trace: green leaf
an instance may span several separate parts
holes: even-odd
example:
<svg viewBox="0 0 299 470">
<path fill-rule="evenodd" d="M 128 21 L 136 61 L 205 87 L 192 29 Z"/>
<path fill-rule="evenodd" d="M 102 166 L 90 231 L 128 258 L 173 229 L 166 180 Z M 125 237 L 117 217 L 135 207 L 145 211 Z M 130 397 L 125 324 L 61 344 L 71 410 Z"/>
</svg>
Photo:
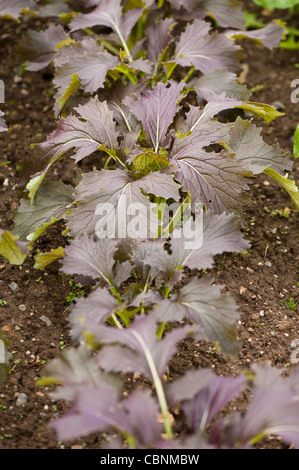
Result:
<svg viewBox="0 0 299 470">
<path fill-rule="evenodd" d="M 294 144 L 293 149 L 294 157 L 297 158 L 299 157 L 299 123 L 298 125 L 295 132 L 294 137 Z"/>
<path fill-rule="evenodd" d="M 64 105 L 67 100 L 72 94 L 73 92 L 79 88 L 80 88 L 81 84 L 81 82 L 79 78 L 77 73 L 74 73 L 71 78 L 70 84 L 69 85 L 66 90 L 65 90 L 61 99 L 57 100 L 58 105 L 59 103 L 59 108 L 62 109 Z"/>
<path fill-rule="evenodd" d="M 273 106 L 264 103 L 250 102 L 245 102 L 245 104 L 238 106 L 236 106 L 236 108 L 240 108 L 257 115 L 265 120 L 268 124 L 273 120 L 277 118 L 278 117 L 283 116 L 286 114 L 280 112 Z"/>
<path fill-rule="evenodd" d="M 254 3 L 259 6 L 261 6 L 265 8 L 275 9 L 276 8 L 281 9 L 285 9 L 294 7 L 294 6 L 299 4 L 299 0 L 254 0 Z"/>
<path fill-rule="evenodd" d="M 282 176 L 274 170 L 268 168 L 264 170 L 265 175 L 266 174 L 276 181 L 278 181 L 283 187 L 290 195 L 294 204 L 295 204 L 296 208 L 299 209 L 299 191 L 294 181 L 290 180 L 285 176 Z"/>
<path fill-rule="evenodd" d="M 5 258 L 12 264 L 17 265 L 22 265 L 25 260 L 28 254 L 23 253 L 20 248 L 16 243 L 19 238 L 20 237 L 12 235 L 9 231 L 4 231 L 0 240 L 0 254 Z"/>
<path fill-rule="evenodd" d="M 59 246 L 58 248 L 54 249 L 53 249 L 49 252 L 41 253 L 40 250 L 37 250 L 37 254 L 34 257 L 35 261 L 34 268 L 37 269 L 43 270 L 48 264 L 50 264 L 55 261 L 64 257 L 65 256 L 64 254 L 63 247 Z"/>
<path fill-rule="evenodd" d="M 136 171 L 141 177 L 153 171 L 158 171 L 170 164 L 167 158 L 167 152 L 162 149 L 157 153 L 150 149 L 143 149 L 142 148 L 143 152 L 136 156 L 132 162 L 135 173 Z"/>
</svg>

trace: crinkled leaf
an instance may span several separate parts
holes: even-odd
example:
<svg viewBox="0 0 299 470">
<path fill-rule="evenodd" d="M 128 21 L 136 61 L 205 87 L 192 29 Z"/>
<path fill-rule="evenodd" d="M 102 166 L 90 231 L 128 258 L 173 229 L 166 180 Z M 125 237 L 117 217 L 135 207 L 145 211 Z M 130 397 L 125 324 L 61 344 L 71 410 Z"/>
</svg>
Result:
<svg viewBox="0 0 299 470">
<path fill-rule="evenodd" d="M 53 83 L 58 90 L 55 96 L 61 108 L 71 93 L 81 85 L 84 91 L 89 93 L 93 93 L 104 86 L 105 79 L 107 71 L 115 68 L 120 62 L 119 58 L 111 54 L 98 45 L 91 37 L 81 42 L 64 48 L 63 53 L 55 59 L 55 65 L 56 69 Z"/>
<path fill-rule="evenodd" d="M 124 134 L 125 139 L 129 132 L 135 132 L 138 134 L 134 140 L 134 144 L 136 142 L 141 126 L 141 125 L 129 109 L 124 103 L 124 99 L 128 96 L 133 95 L 138 95 L 145 89 L 145 85 L 142 82 L 137 85 L 133 85 L 130 81 L 126 86 L 119 80 L 118 80 L 107 98 L 107 104 L 109 109 L 113 111 L 113 116 L 117 123 L 117 129 Z M 131 148 L 131 145 L 125 145 L 125 148 Z"/>
<path fill-rule="evenodd" d="M 276 435 L 298 448 L 299 444 L 299 418 L 298 395 L 296 388 L 294 390 L 292 378 L 283 378 L 280 371 L 268 364 L 262 365 L 254 365 L 253 371 L 256 375 L 253 383 L 252 392 L 253 397 L 245 412 L 235 424 L 233 428 L 227 427 L 227 436 L 230 440 L 238 440 L 234 445 L 251 444 L 263 437 L 269 435 Z M 298 384 L 298 373 L 296 379 Z M 232 430 L 234 435 L 230 434 Z"/>
<path fill-rule="evenodd" d="M 166 394 L 169 405 L 181 404 L 185 415 L 187 418 L 189 425 L 193 432 L 199 430 L 204 431 L 210 423 L 214 416 L 235 397 L 237 396 L 246 385 L 246 378 L 242 374 L 238 377 L 222 377 L 215 374 L 209 369 L 203 369 L 205 370 L 189 371 L 181 378 L 169 384 L 166 390 Z"/>
<path fill-rule="evenodd" d="M 239 347 L 235 326 L 236 321 L 239 316 L 237 306 L 228 294 L 222 293 L 219 286 L 213 286 L 211 278 L 206 276 L 201 279 L 194 278 L 185 286 L 181 289 L 169 299 L 164 299 L 159 305 L 154 308 L 158 320 L 162 322 L 180 321 L 186 318 L 198 327 L 196 334 L 197 339 L 204 339 L 213 342 L 217 342 L 222 350 L 227 353 L 232 354 L 236 353 Z"/>
<path fill-rule="evenodd" d="M 245 19 L 243 11 L 243 6 L 240 1 L 232 0 L 204 0 L 203 5 L 204 10 L 206 11 L 208 15 L 216 19 L 219 24 L 224 28 L 228 27 L 232 27 L 237 29 L 244 28 L 245 24 Z"/>
<path fill-rule="evenodd" d="M 239 1 L 233 0 L 172 0 L 173 7 L 180 11 L 175 12 L 174 15 L 186 20 L 192 20 L 195 18 L 201 19 L 208 15 L 216 20 L 223 28 L 230 27 L 240 29 L 245 28 L 245 18 L 242 9 L 242 5 Z"/>
<path fill-rule="evenodd" d="M 39 31 L 29 30 L 25 32 L 16 47 L 16 57 L 19 63 L 25 63 L 26 69 L 32 71 L 37 71 L 46 67 L 49 63 L 53 61 L 57 53 L 58 47 L 59 44 L 65 42 L 70 38 L 61 25 L 52 25 L 43 31 Z"/>
<path fill-rule="evenodd" d="M 250 121 L 242 119 L 238 117 L 230 131 L 230 140 L 226 143 L 234 153 L 234 158 L 245 163 L 250 171 L 254 174 L 258 174 L 262 172 L 267 168 L 271 168 L 277 172 L 282 173 L 286 170 L 291 170 L 292 166 L 292 161 L 283 154 L 279 146 L 279 144 L 269 145 L 264 141 L 261 135 L 261 128 L 258 128 L 255 124 Z"/>
<path fill-rule="evenodd" d="M 136 180 L 124 170 L 118 169 L 114 170 L 96 170 L 83 175 L 82 179 L 77 188 L 75 195 L 76 200 L 80 203 L 68 217 L 68 226 L 73 234 L 77 235 L 86 232 L 90 234 L 101 231 L 108 221 L 111 228 L 110 236 L 121 238 L 132 237 L 134 232 L 136 237 L 134 220 L 140 223 L 139 228 L 140 237 L 145 238 L 152 232 L 151 228 L 155 226 L 156 217 L 149 199 L 143 193 L 155 195 L 167 199 L 179 200 L 179 185 L 175 183 L 171 175 L 154 172 Z M 109 204 L 106 208 L 108 212 L 106 219 L 97 209 L 105 209 L 104 204 Z M 134 212 L 129 214 L 130 208 Z"/>
<path fill-rule="evenodd" d="M 12 19 L 18 20 L 22 13 L 22 11 L 28 8 L 32 8 L 34 7 L 34 3 L 30 0 L 0 0 L 0 17 L 4 17 Z"/>
<path fill-rule="evenodd" d="M 70 25 L 71 32 L 80 29 L 88 28 L 98 25 L 103 25 L 112 29 L 119 37 L 121 39 L 127 40 L 133 27 L 140 17 L 143 11 L 143 8 L 135 8 L 131 9 L 123 15 L 122 11 L 121 0 L 101 0 L 94 10 L 89 13 L 85 14 L 80 13 L 73 18 Z"/>
<path fill-rule="evenodd" d="M 219 214 L 223 212 L 235 212 L 241 214 L 244 206 L 249 204 L 249 195 L 245 193 L 249 190 L 249 181 L 248 176 L 252 175 L 243 163 L 223 153 L 207 152 L 200 147 L 203 145 L 201 138 L 201 132 L 194 132 L 189 136 L 187 136 L 180 140 L 176 140 L 171 153 L 172 163 L 168 171 L 174 172 L 177 180 L 182 184 L 185 190 L 190 192 L 193 202 L 202 203 L 208 208 Z"/>
<path fill-rule="evenodd" d="M 283 38 L 283 36 L 285 29 L 283 25 L 279 23 L 279 20 L 274 20 L 266 26 L 262 28 L 256 30 L 232 31 L 226 31 L 226 36 L 233 38 L 249 38 L 260 44 L 262 44 L 266 47 L 271 50 L 279 46 L 280 43 Z"/>
<path fill-rule="evenodd" d="M 21 199 L 20 205 L 15 213 L 14 224 L 12 233 L 18 235 L 21 240 L 28 240 L 33 241 L 50 225 L 58 220 L 63 218 L 73 203 L 73 188 L 71 185 L 67 185 L 60 181 L 59 182 L 48 180 L 40 187 L 39 192 L 31 205 L 28 199 Z M 41 231 L 37 232 L 39 228 Z"/>
<path fill-rule="evenodd" d="M 35 261 L 34 268 L 42 270 L 48 265 L 55 261 L 64 257 L 64 254 L 63 247 L 59 246 L 58 248 L 53 249 L 49 252 L 47 252 L 41 253 L 40 250 L 37 250 L 37 254 L 34 257 Z"/>
<path fill-rule="evenodd" d="M 198 212 L 197 217 L 202 217 L 202 222 L 197 229 L 202 231 L 202 239 L 199 233 L 194 234 L 194 241 L 191 237 L 192 233 L 186 235 L 184 231 L 184 225 L 182 230 L 175 229 L 171 238 L 171 256 L 161 246 L 156 246 L 156 249 L 148 252 L 143 261 L 152 267 L 167 272 L 170 276 L 177 270 L 185 266 L 191 269 L 210 269 L 213 265 L 213 257 L 224 252 L 245 251 L 250 247 L 249 242 L 244 239 L 240 231 L 240 220 L 232 214 L 228 215 L 224 213 L 216 215 L 211 211 L 201 213 Z M 197 241 L 201 242 L 197 247 Z"/>
<path fill-rule="evenodd" d="M 79 105 L 75 110 L 79 113 L 80 118 L 74 115 L 59 120 L 57 128 L 41 146 L 51 157 L 52 161 L 63 154 L 70 149 L 74 149 L 72 157 L 77 162 L 94 152 L 100 147 L 109 149 L 116 150 L 118 146 L 117 139 L 117 134 L 115 130 L 115 125 L 112 112 L 109 110 L 106 102 L 100 102 L 96 96 L 83 105 Z"/>
<path fill-rule="evenodd" d="M 124 102 L 143 125 L 147 138 L 156 152 L 158 151 L 159 147 L 164 145 L 167 132 L 169 127 L 172 122 L 175 115 L 178 110 L 178 102 L 181 96 L 181 92 L 184 86 L 182 82 L 177 84 L 173 82 L 170 87 L 166 84 L 159 82 L 152 90 L 148 90 L 136 97 L 127 97 Z"/>
<path fill-rule="evenodd" d="M 159 420 L 160 410 L 157 402 L 149 391 L 134 390 L 126 400 L 123 400 L 119 409 L 115 414 L 115 420 L 117 428 L 122 430 L 135 439 L 137 448 L 153 448 L 157 442 L 161 441 L 161 436 L 163 432 L 163 425 Z"/>
<path fill-rule="evenodd" d="M 216 33 L 210 34 L 211 25 L 205 21 L 199 20 L 194 20 L 194 22 L 188 25 L 185 30 L 181 35 L 177 43 L 173 61 L 182 66 L 193 66 L 204 73 L 212 72 L 216 70 L 226 68 L 230 71 L 234 71 L 238 69 L 239 65 L 236 57 L 240 47 L 236 45 L 222 33 Z"/>
<path fill-rule="evenodd" d="M 63 441 L 88 435 L 89 433 L 103 431 L 115 424 L 113 409 L 118 405 L 118 394 L 113 386 L 104 382 L 95 387 L 85 386 L 77 389 L 76 400 L 72 408 L 61 417 L 51 422 L 50 427 L 54 429 L 58 435 L 59 440 Z"/>
<path fill-rule="evenodd" d="M 121 380 L 112 375 L 107 374 L 100 371 L 91 352 L 87 349 L 85 345 L 81 344 L 76 348 L 73 347 L 62 352 L 58 359 L 56 358 L 46 365 L 44 370 L 45 378 L 52 378 L 53 382 L 65 384 L 54 391 L 53 396 L 58 399 L 73 400 L 77 392 L 78 388 L 86 386 L 97 387 L 105 383 L 109 386 L 113 387 L 118 396 L 121 389 Z M 41 382 L 44 381 L 42 377 Z"/>
<path fill-rule="evenodd" d="M 193 88 L 194 88 L 200 99 L 204 98 L 206 99 L 213 94 L 220 95 L 224 92 L 226 97 L 237 98 L 243 101 L 247 101 L 252 93 L 245 86 L 238 83 L 236 74 L 228 71 L 225 69 L 221 70 L 217 70 L 213 72 L 208 73 L 198 78 L 196 78 L 188 82 L 188 85 Z"/>
<path fill-rule="evenodd" d="M 7 259 L 11 264 L 18 265 L 22 265 L 26 258 L 28 253 L 27 244 L 23 242 L 19 241 L 19 237 L 12 234 L 11 232 L 0 229 L 0 255 Z"/>
<path fill-rule="evenodd" d="M 87 326 L 90 325 L 90 330 L 95 336 L 95 340 L 101 344 L 118 343 L 120 345 L 106 346 L 98 353 L 96 360 L 98 364 L 106 370 L 117 372 L 139 372 L 152 381 L 152 372 L 148 360 L 149 356 L 154 363 L 158 373 L 161 377 L 164 372 L 168 362 L 176 349 L 176 344 L 184 338 L 188 332 L 192 331 L 192 327 L 177 328 L 167 333 L 165 337 L 161 341 L 157 337 L 157 320 L 155 314 L 151 313 L 150 314 L 138 316 L 128 328 L 122 329 L 111 328 L 91 322 L 86 322 Z"/>
<path fill-rule="evenodd" d="M 146 30 L 146 46 L 147 56 L 150 61 L 155 64 L 155 68 L 154 73 L 156 69 L 161 59 L 161 56 L 167 47 L 170 41 L 170 33 L 173 28 L 175 24 L 174 20 L 171 18 L 165 18 L 155 23 L 150 25 Z"/>
<path fill-rule="evenodd" d="M 109 293 L 107 289 L 98 287 L 96 290 L 89 294 L 87 298 L 80 298 L 76 300 L 76 303 L 72 309 L 70 316 L 71 333 L 74 340 L 78 340 L 86 329 L 85 324 L 86 319 L 96 323 L 103 323 L 106 318 L 110 316 L 119 305 L 116 299 Z"/>
<path fill-rule="evenodd" d="M 83 235 L 72 240 L 69 246 L 64 249 L 65 256 L 62 262 L 62 266 L 61 271 L 68 275 L 78 274 L 91 277 L 94 279 L 101 278 L 110 284 L 115 280 L 114 266 L 116 262 L 114 258 L 118 241 L 114 239 L 106 238 L 102 238 L 95 241 L 86 234 Z"/>
</svg>

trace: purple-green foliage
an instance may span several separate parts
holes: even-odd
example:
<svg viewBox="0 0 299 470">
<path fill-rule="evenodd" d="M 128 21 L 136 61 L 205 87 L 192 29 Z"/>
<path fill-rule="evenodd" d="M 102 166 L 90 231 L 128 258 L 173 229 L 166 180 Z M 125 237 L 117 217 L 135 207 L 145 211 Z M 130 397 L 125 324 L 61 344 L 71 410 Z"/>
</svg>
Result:
<svg viewBox="0 0 299 470">
<path fill-rule="evenodd" d="M 245 35 L 271 49 L 279 44 L 284 29 L 276 22 L 256 31 L 246 31 L 241 5 L 234 0 L 183 0 L 134 2 L 83 0 L 75 3 L 80 11 L 72 12 L 72 2 L 0 1 L 0 16 L 26 21 L 29 8 L 39 15 L 61 21 L 40 31 L 28 30 L 15 50 L 22 72 L 40 70 L 52 63 L 54 71 L 55 111 L 59 117 L 56 130 L 38 147 L 39 159 L 29 167 L 28 198 L 23 199 L 16 213 L 13 232 L 23 244 L 36 239 L 47 226 L 64 219 L 71 238 L 64 252 L 61 273 L 91 280 L 92 294 L 75 302 L 70 315 L 71 336 L 80 346 L 63 352 L 62 357 L 52 361 L 45 370 L 50 379 L 65 384 L 56 388 L 54 398 L 71 401 L 73 406 L 65 415 L 50 423 L 62 441 L 96 432 L 118 430 L 132 448 L 249 448 L 264 435 L 274 434 L 299 447 L 298 384 L 297 373 L 285 381 L 278 371 L 267 366 L 253 366 L 251 377 L 219 377 L 209 370 L 190 371 L 174 382 L 167 380 L 168 366 L 180 341 L 189 336 L 210 341 L 224 353 L 235 354 L 239 346 L 235 325 L 239 315 L 237 305 L 205 271 L 213 267 L 214 256 L 226 252 L 245 251 L 249 248 L 240 231 L 244 206 L 250 204 L 249 185 L 254 177 L 269 168 L 282 176 L 291 169 L 291 161 L 277 145 L 266 145 L 252 120 L 244 119 L 243 110 L 261 116 L 268 122 L 279 115 L 274 108 L 249 102 L 250 92 L 238 82 L 240 46 L 234 40 Z M 172 228 L 163 225 L 158 239 L 98 238 L 94 235 L 101 220 L 97 210 L 98 205 L 108 203 L 115 209 L 125 195 L 130 203 L 140 203 L 147 208 L 150 220 L 153 201 L 166 209 L 171 202 L 203 205 L 203 244 L 195 249 L 186 248 L 184 236 L 176 237 L 181 220 Z M 57 160 L 68 155 L 77 162 L 95 153 L 103 162 L 103 168 L 80 174 L 73 186 L 46 179 L 49 170 Z M 217 419 L 217 414 L 247 386 L 251 387 L 252 399 L 245 413 Z M 155 387 L 155 392 L 136 390 L 123 399 L 123 373 L 137 373 Z M 185 416 L 189 433 L 184 441 L 174 437 L 169 415 L 178 405 Z M 194 268 L 201 276 L 187 275 Z M 0 132 L 7 129 L 0 119 Z M 119 440 L 110 445 L 121 446 Z"/>
</svg>

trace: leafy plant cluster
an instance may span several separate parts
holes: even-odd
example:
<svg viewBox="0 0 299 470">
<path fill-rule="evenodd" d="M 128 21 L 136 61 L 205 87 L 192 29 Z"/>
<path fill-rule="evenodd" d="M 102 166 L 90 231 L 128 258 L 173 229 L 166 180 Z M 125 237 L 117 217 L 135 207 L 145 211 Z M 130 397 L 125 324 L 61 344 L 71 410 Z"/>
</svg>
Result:
<svg viewBox="0 0 299 470">
<path fill-rule="evenodd" d="M 250 205 L 250 184 L 256 175 L 264 173 L 281 183 L 298 207 L 298 189 L 285 173 L 291 171 L 292 161 L 278 146 L 266 144 L 252 118 L 255 114 L 269 122 L 281 115 L 273 106 L 249 101 L 250 91 L 238 82 L 237 73 L 240 69 L 238 37 L 247 37 L 269 48 L 277 47 L 282 37 L 283 27 L 275 21 L 262 29 L 247 32 L 241 6 L 235 1 L 190 0 L 154 1 L 86 0 L 78 2 L 42 2 L 1 0 L 0 15 L 24 21 L 31 15 L 51 17 L 51 25 L 40 31 L 28 30 L 16 50 L 21 72 L 40 70 L 52 63 L 54 71 L 56 129 L 42 144 L 36 145 L 24 170 L 27 180 L 12 232 L 1 232 L 0 253 L 15 264 L 22 264 L 38 238 L 49 226 L 63 219 L 66 224 L 66 248 L 58 247 L 47 253 L 35 253 L 35 268 L 43 269 L 54 260 L 61 259 L 61 272 L 83 282 L 88 279 L 93 288 L 89 296 L 77 298 L 71 309 L 70 324 L 74 346 L 49 364 L 39 384 L 57 383 L 55 397 L 72 402 L 73 406 L 66 414 L 51 423 L 61 441 L 115 428 L 120 432 L 120 438 L 111 444 L 116 448 L 125 444 L 134 448 L 249 448 L 267 434 L 277 434 L 295 446 L 299 446 L 298 385 L 297 374 L 286 380 L 271 366 L 254 366 L 250 372 L 238 377 L 219 377 L 209 370 L 190 371 L 174 382 L 167 375 L 168 365 L 180 341 L 189 336 L 210 341 L 221 351 L 233 355 L 240 348 L 235 326 L 239 311 L 231 297 L 206 273 L 213 265 L 214 256 L 223 252 L 246 251 L 250 246 L 241 233 L 244 207 Z M 49 171 L 60 158 L 71 158 L 78 162 L 91 155 L 98 157 L 102 168 L 80 173 L 73 185 L 49 179 Z M 111 220 L 124 202 L 147 209 L 143 218 L 146 228 L 138 226 L 140 237 L 131 237 L 129 227 L 137 221 L 135 212 L 129 221 L 119 217 L 111 226 Z M 253 397 L 244 415 L 237 412 L 226 418 L 215 419 L 222 409 L 249 386 Z M 137 372 L 154 386 L 133 392 L 125 399 L 123 375 Z M 174 409 L 177 405 L 185 416 L 189 433 L 184 440 L 175 437 L 173 429 Z M 202 243 L 192 245 L 183 227 L 196 227 L 197 219 L 201 221 Z M 111 230 L 108 237 L 98 237 L 108 224 Z M 97 209 L 106 204 L 109 209 L 105 216 Z M 146 231 L 154 220 L 155 232 Z"/>
</svg>

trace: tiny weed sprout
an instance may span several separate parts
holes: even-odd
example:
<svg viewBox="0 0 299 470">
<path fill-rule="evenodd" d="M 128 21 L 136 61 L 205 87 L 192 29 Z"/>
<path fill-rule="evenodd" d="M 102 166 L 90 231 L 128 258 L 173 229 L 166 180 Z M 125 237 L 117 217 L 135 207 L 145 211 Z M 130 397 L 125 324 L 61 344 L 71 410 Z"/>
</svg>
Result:
<svg viewBox="0 0 299 470">
<path fill-rule="evenodd" d="M 298 188 L 288 176 L 292 169 L 292 158 L 277 145 L 266 144 L 253 118 L 261 118 L 268 124 L 283 114 L 272 105 L 250 101 L 251 93 L 263 88 L 249 90 L 237 80 L 240 70 L 238 37 L 244 37 L 269 49 L 279 47 L 285 29 L 275 20 L 263 28 L 247 29 L 241 5 L 233 0 L 180 1 L 82 0 L 73 12 L 71 2 L 36 2 L 29 0 L 15 0 L 12 5 L 0 0 L 0 16 L 26 22 L 29 14 L 51 18 L 50 25 L 39 31 L 27 28 L 16 49 L 19 72 L 25 74 L 53 66 L 54 76 L 48 95 L 53 97 L 57 127 L 44 141 L 30 146 L 29 157 L 23 162 L 21 174 L 23 196 L 15 212 L 12 232 L 0 230 L 0 254 L 13 264 L 21 265 L 29 254 L 35 259 L 34 269 L 44 270 L 50 263 L 59 262 L 61 276 L 71 276 L 70 293 L 67 297 L 72 347 L 68 348 L 62 335 L 59 340 L 60 356 L 47 363 L 38 385 L 53 385 L 52 397 L 73 403 L 67 413 L 50 422 L 60 441 L 118 430 L 120 439 L 112 438 L 110 448 L 194 448 L 251 448 L 266 435 L 276 435 L 298 448 L 299 442 L 298 371 L 285 380 L 281 371 L 266 365 L 253 365 L 249 371 L 236 377 L 217 376 L 211 369 L 190 370 L 176 380 L 168 379 L 167 370 L 180 342 L 186 338 L 211 342 L 206 354 L 237 354 L 240 347 L 236 326 L 239 316 L 238 306 L 209 273 L 216 255 L 221 255 L 219 270 L 225 270 L 227 253 L 247 253 L 251 245 L 241 234 L 245 219 L 244 208 L 253 206 L 250 187 L 256 176 L 264 173 L 288 193 L 296 210 L 299 206 Z M 64 247 L 58 246 L 45 253 L 35 250 L 35 243 L 47 229 L 58 222 L 63 225 Z M 249 386 L 252 398 L 244 414 L 236 411 L 226 418 L 219 418 L 219 412 Z M 79 163 L 77 176 L 71 184 L 63 183 L 57 162 L 68 157 Z M 139 373 L 146 386 L 123 397 L 124 375 Z M 178 405 L 189 428 L 185 438 L 177 437 L 173 424 Z M 98 165 L 87 171 L 79 170 L 82 160 L 95 157 Z M 297 302 L 290 298 L 287 308 L 297 309 Z M 6 132 L 7 128 L 1 116 L 0 131 Z M 49 178 L 55 168 L 60 178 Z"/>
</svg>

